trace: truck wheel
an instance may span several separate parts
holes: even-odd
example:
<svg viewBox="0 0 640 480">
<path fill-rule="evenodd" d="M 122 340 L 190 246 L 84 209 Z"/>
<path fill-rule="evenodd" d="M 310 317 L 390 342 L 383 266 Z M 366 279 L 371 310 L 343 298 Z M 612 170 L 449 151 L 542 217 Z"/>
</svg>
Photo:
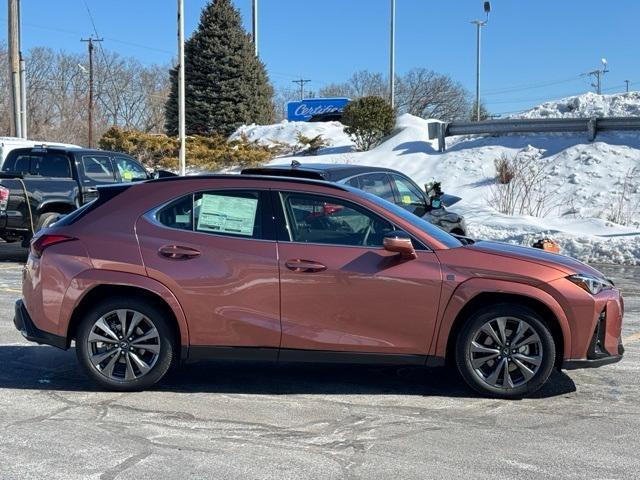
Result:
<svg viewBox="0 0 640 480">
<path fill-rule="evenodd" d="M 160 380 L 167 372 L 173 361 L 175 340 L 173 332 L 164 312 L 151 303 L 139 299 L 124 297 L 116 297 L 104 301 L 89 310 L 81 320 L 76 337 L 76 353 L 80 364 L 89 376 L 101 386 L 110 390 L 125 391 L 136 391 L 150 387 Z"/>
<path fill-rule="evenodd" d="M 519 398 L 536 391 L 546 382 L 553 368 L 556 354 L 554 340 L 548 327 L 537 313 L 523 306 L 515 304 L 497 304 L 482 309 L 474 313 L 463 326 L 457 339 L 455 357 L 459 372 L 468 385 L 480 393 L 487 396 L 506 399 Z"/>
<path fill-rule="evenodd" d="M 42 229 L 50 226 L 58 220 L 62 215 L 56 212 L 47 212 L 40 215 L 36 229 L 36 232 Z"/>
</svg>

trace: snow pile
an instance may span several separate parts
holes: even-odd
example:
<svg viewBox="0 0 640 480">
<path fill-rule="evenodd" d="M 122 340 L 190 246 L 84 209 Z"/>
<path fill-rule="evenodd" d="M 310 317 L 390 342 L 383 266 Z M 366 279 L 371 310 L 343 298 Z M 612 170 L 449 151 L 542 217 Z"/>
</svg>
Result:
<svg viewBox="0 0 640 480">
<path fill-rule="evenodd" d="M 512 118 L 564 118 L 575 117 L 579 118 L 640 116 L 640 92 L 631 92 L 606 95 L 600 95 L 590 92 L 581 95 L 568 97 L 555 101 L 546 102 L 530 110 L 512 116 Z"/>
<path fill-rule="evenodd" d="M 339 151 L 351 151 L 353 144 L 349 136 L 344 133 L 342 124 L 336 121 L 328 122 L 290 122 L 286 120 L 280 123 L 271 125 L 245 125 L 240 127 L 230 136 L 229 140 L 240 140 L 245 139 L 250 142 L 256 142 L 261 145 L 270 147 L 287 146 L 292 147 L 298 144 L 298 136 L 302 135 L 311 138 L 321 135 L 328 143 L 328 147 L 320 151 L 335 153 Z"/>
</svg>

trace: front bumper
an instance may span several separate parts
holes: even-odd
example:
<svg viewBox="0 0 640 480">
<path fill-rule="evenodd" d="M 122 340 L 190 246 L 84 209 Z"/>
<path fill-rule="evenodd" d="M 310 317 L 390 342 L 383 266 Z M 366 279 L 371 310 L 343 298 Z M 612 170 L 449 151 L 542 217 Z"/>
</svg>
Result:
<svg viewBox="0 0 640 480">
<path fill-rule="evenodd" d="M 63 337 L 38 329 L 33 322 L 22 300 L 17 300 L 15 304 L 15 308 L 14 325 L 22 334 L 27 340 L 41 344 L 50 345 L 65 350 L 68 348 L 67 339 Z"/>
</svg>

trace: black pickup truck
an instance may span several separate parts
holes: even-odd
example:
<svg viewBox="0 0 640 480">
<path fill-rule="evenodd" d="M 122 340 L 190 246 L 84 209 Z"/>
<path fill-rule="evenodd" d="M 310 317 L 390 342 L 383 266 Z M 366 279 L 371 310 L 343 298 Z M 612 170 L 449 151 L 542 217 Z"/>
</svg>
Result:
<svg viewBox="0 0 640 480">
<path fill-rule="evenodd" d="M 22 240 L 25 247 L 35 232 L 54 223 L 60 217 L 95 199 L 98 185 L 145 180 L 152 177 L 137 160 L 124 154 L 102 150 L 73 148 L 34 147 L 16 149 L 11 151 L 0 168 L 0 238 L 8 242 Z"/>
</svg>

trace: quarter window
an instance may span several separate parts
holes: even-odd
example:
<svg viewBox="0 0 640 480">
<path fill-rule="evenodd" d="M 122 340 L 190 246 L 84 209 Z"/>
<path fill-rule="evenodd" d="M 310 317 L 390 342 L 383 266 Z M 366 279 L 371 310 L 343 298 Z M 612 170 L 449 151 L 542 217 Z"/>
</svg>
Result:
<svg viewBox="0 0 640 480">
<path fill-rule="evenodd" d="M 83 169 L 86 177 L 97 182 L 114 182 L 115 179 L 113 167 L 110 159 L 108 156 L 100 155 L 86 155 L 82 157 Z"/>
<path fill-rule="evenodd" d="M 356 205 L 341 199 L 316 195 L 293 193 L 282 193 L 282 199 L 284 208 L 286 212 L 290 239 L 295 242 L 359 246 L 379 247 L 383 245 L 383 236 L 394 229 L 391 223 L 372 213 Z"/>
<path fill-rule="evenodd" d="M 231 191 L 210 191 L 208 192 L 198 192 L 184 196 L 161 209 L 156 215 L 156 220 L 167 227 L 197 232 L 208 233 L 248 238 L 263 238 L 262 231 L 262 204 L 259 192 Z"/>
<path fill-rule="evenodd" d="M 43 156 L 36 156 L 32 157 L 31 169 L 33 174 L 44 177 L 59 178 L 72 178 L 69 160 L 65 155 L 55 154 L 48 154 Z"/>
</svg>

